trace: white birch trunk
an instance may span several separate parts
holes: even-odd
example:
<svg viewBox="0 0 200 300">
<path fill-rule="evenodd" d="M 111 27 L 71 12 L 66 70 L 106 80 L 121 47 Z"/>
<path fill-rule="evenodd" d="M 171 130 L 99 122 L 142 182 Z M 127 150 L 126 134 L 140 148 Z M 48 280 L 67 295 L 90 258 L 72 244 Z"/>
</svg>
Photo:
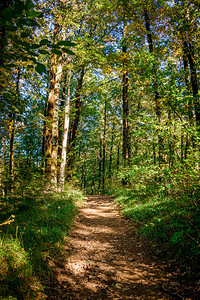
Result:
<svg viewBox="0 0 200 300">
<path fill-rule="evenodd" d="M 65 104 L 65 108 L 64 125 L 64 129 L 62 141 L 62 149 L 61 158 L 60 173 L 59 184 L 59 188 L 61 192 L 64 190 L 65 176 L 66 159 L 67 151 L 67 146 L 69 127 L 69 121 L 70 103 L 70 84 L 71 76 L 69 76 L 68 87 L 68 93 L 67 98 Z"/>
<path fill-rule="evenodd" d="M 58 146 L 58 113 L 59 99 L 60 87 L 62 75 L 63 65 L 63 60 L 62 55 L 58 60 L 58 64 L 56 73 L 55 82 L 54 101 L 53 117 L 52 130 L 52 146 L 51 165 L 51 181 L 55 186 L 57 183 L 57 166 Z"/>
</svg>

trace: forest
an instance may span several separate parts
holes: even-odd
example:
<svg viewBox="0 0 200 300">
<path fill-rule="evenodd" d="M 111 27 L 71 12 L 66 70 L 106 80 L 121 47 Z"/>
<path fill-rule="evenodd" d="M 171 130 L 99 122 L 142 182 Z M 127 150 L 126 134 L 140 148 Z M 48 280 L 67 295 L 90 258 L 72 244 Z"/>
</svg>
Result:
<svg viewBox="0 0 200 300">
<path fill-rule="evenodd" d="M 194 284 L 200 281 L 200 104 L 199 82 L 200 76 L 200 4 L 198 0 L 3 0 L 0 5 L 0 211 L 0 298 L 5 299 L 44 299 L 45 287 L 52 274 L 48 263 L 52 257 L 61 255 L 63 239 L 69 232 L 78 211 L 79 202 L 83 201 L 85 195 L 111 195 L 119 207 L 123 216 L 129 219 L 137 228 L 138 238 L 148 241 L 175 265 L 179 266 L 180 276 L 184 276 Z"/>
</svg>

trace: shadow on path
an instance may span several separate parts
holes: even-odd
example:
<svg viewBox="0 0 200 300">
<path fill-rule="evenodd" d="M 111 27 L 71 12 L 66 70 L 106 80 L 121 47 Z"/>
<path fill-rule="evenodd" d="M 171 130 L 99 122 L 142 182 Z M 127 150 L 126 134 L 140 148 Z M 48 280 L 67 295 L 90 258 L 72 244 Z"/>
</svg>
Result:
<svg viewBox="0 0 200 300">
<path fill-rule="evenodd" d="M 129 221 L 120 216 L 119 212 L 111 197 L 105 196 L 88 196 L 80 209 L 80 214 L 74 226 L 74 229 L 66 243 L 65 249 L 66 257 L 64 261 L 51 262 L 56 276 L 55 281 L 50 290 L 48 299 L 71 299 L 75 300 L 104 299 L 120 299 L 124 300 L 129 299 L 182 299 L 177 296 L 169 295 L 161 289 L 162 285 L 167 283 L 169 279 L 169 274 L 164 273 L 164 266 L 156 265 L 144 252 L 142 244 L 138 240 Z"/>
</svg>

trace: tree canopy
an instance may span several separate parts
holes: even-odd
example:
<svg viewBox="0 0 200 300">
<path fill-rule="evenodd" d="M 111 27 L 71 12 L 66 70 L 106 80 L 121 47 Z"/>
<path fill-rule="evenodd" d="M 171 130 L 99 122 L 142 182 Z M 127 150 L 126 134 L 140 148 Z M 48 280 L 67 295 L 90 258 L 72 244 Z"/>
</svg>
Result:
<svg viewBox="0 0 200 300">
<path fill-rule="evenodd" d="M 190 221 L 199 210 L 200 121 L 200 96 L 199 92 L 200 50 L 200 27 L 199 0 L 177 0 L 173 1 L 159 0 L 110 0 L 79 0 L 59 1 L 3 0 L 0 9 L 0 78 L 1 82 L 0 103 L 0 145 L 1 149 L 0 164 L 0 192 L 2 197 L 11 197 L 20 193 L 25 182 L 30 181 L 37 175 L 44 184 L 44 190 L 64 191 L 66 183 L 71 182 L 75 183 L 89 194 L 105 193 L 119 189 L 130 190 L 138 201 L 143 201 L 150 188 L 164 197 L 171 197 L 173 204 L 178 201 L 177 207 L 184 200 L 182 218 L 187 225 L 199 226 L 197 221 Z M 195 229 L 192 238 L 199 247 L 199 229 Z M 182 232 L 174 243 L 181 239 L 181 234 L 190 239 L 191 234 Z M 186 207 L 191 207 L 192 211 L 186 213 Z"/>
</svg>

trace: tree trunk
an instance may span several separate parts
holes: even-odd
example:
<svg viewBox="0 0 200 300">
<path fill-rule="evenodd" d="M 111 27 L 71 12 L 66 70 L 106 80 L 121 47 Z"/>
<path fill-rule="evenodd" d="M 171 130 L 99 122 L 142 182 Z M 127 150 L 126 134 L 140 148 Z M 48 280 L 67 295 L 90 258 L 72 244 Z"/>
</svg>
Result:
<svg viewBox="0 0 200 300">
<path fill-rule="evenodd" d="M 156 165 L 156 150 L 155 143 L 153 140 L 153 146 L 152 144 L 153 152 L 154 165 Z"/>
<path fill-rule="evenodd" d="M 58 64 L 55 79 L 55 86 L 54 97 L 53 114 L 52 133 L 52 146 L 51 165 L 51 181 L 55 186 L 57 183 L 57 167 L 58 147 L 58 116 L 59 100 L 60 86 L 62 75 L 63 63 L 63 59 L 61 55 L 58 60 Z"/>
<path fill-rule="evenodd" d="M 108 178 L 111 179 L 112 166 L 112 162 L 113 148 L 114 135 L 114 131 L 115 127 L 113 126 L 112 132 L 111 143 L 110 148 L 109 161 L 109 165 Z"/>
<path fill-rule="evenodd" d="M 184 136 L 182 128 L 181 130 L 181 163 L 183 163 L 184 155 Z"/>
<path fill-rule="evenodd" d="M 94 194 L 96 190 L 95 181 L 96 167 L 96 161 L 94 160 L 93 168 L 93 172 L 92 185 L 91 189 L 92 193 L 92 196 Z"/>
<path fill-rule="evenodd" d="M 191 79 L 192 89 L 194 101 L 194 107 L 195 111 L 196 123 L 198 134 L 200 134 L 200 104 L 198 92 L 198 84 L 197 75 L 195 58 L 194 53 L 193 47 L 191 43 L 189 41 L 188 43 L 187 54 L 190 67 Z"/>
<path fill-rule="evenodd" d="M 169 163 L 169 167 L 173 166 L 174 155 L 172 154 L 174 154 L 173 151 L 173 137 L 171 129 L 171 118 L 172 120 L 171 115 L 171 111 L 168 111 L 168 115 L 169 133 L 168 143 L 169 149 L 169 157 L 168 161 Z"/>
<path fill-rule="evenodd" d="M 68 91 L 67 98 L 65 103 L 65 107 L 64 124 L 64 130 L 62 140 L 62 146 L 61 161 L 60 170 L 59 187 L 62 192 L 64 190 L 65 176 L 66 159 L 67 151 L 67 146 L 69 127 L 69 122 L 70 104 L 70 85 L 71 77 L 69 74 L 68 85 Z"/>
<path fill-rule="evenodd" d="M 62 140 L 64 128 L 65 110 L 66 98 L 66 94 L 67 82 L 68 84 L 67 78 L 68 72 L 65 72 L 64 78 L 63 81 L 62 93 L 60 105 L 60 113 L 58 125 L 58 168 L 60 168 L 61 161 L 62 145 Z"/>
<path fill-rule="evenodd" d="M 53 114 L 54 100 L 55 84 L 56 64 L 56 58 L 57 58 L 56 54 L 52 54 L 51 62 L 50 77 L 50 84 L 48 100 L 47 113 L 46 133 L 45 136 L 46 136 L 46 140 L 45 163 L 45 176 L 48 181 L 51 181 L 51 167 L 52 147 L 52 143 L 51 145 L 52 137 L 52 130 Z"/>
<path fill-rule="evenodd" d="M 47 112 L 46 133 L 45 135 L 46 137 L 45 165 L 45 177 L 49 183 L 51 180 L 51 168 L 52 148 L 52 133 L 53 113 L 54 106 L 55 92 L 56 73 L 56 69 L 57 55 L 53 53 L 52 52 L 50 67 L 50 82 L 48 100 Z M 55 24 L 54 35 L 54 43 L 58 32 L 59 26 Z"/>
<path fill-rule="evenodd" d="M 15 119 L 15 113 L 9 113 L 9 136 L 10 142 L 9 159 L 9 169 L 10 183 L 9 190 L 12 194 L 13 190 L 14 176 L 14 137 Z M 20 70 L 19 68 L 17 72 L 16 87 L 16 94 L 18 98 L 19 96 L 19 86 L 20 74 Z"/>
<path fill-rule="evenodd" d="M 81 97 L 81 91 L 83 83 L 83 79 L 85 74 L 83 65 L 80 70 L 79 75 L 77 81 L 75 96 L 75 110 L 74 117 L 70 125 L 69 141 L 68 146 L 68 161 L 67 163 L 68 169 L 72 169 L 75 157 L 75 152 L 76 142 L 78 127 L 80 119 L 81 112 L 83 103 L 82 104 Z"/>
<path fill-rule="evenodd" d="M 9 116 L 9 138 L 10 142 L 9 159 L 9 191 L 12 192 L 13 192 L 14 173 L 14 134 L 15 118 L 15 114 L 10 113 Z"/>
<path fill-rule="evenodd" d="M 47 109 L 47 104 L 48 98 L 47 100 L 45 99 L 44 115 L 43 129 L 42 142 L 42 147 L 41 162 L 41 172 L 42 176 L 44 174 L 45 158 L 45 148 L 46 132 L 46 125 Z"/>
<path fill-rule="evenodd" d="M 163 162 L 165 161 L 164 156 L 164 139 L 162 135 L 160 127 L 161 127 L 161 98 L 158 89 L 158 84 L 156 78 L 157 74 L 157 70 L 155 64 L 153 66 L 153 71 L 154 75 L 153 84 L 154 93 L 155 101 L 155 110 L 158 122 L 158 128 L 159 126 L 158 133 L 159 152 L 158 157 L 159 155 L 159 162 Z M 150 24 L 149 14 L 147 8 L 144 8 L 144 15 L 147 37 L 148 42 L 149 50 L 150 55 L 154 50 L 152 34 Z"/>
<path fill-rule="evenodd" d="M 124 165 L 127 166 L 130 164 L 130 135 L 129 116 L 129 111 L 128 92 L 128 78 L 127 63 L 126 54 L 127 50 L 127 46 L 123 44 L 122 51 L 124 53 L 125 57 L 123 64 L 124 69 L 123 72 L 123 88 L 122 92 L 123 104 L 123 155 Z"/>
<path fill-rule="evenodd" d="M 100 141 L 99 156 L 99 181 L 98 190 L 102 189 L 101 188 L 102 176 L 102 132 L 100 135 Z"/>
<path fill-rule="evenodd" d="M 187 93 L 187 96 L 189 96 L 187 102 L 187 111 L 189 122 L 189 129 L 193 124 L 193 102 L 191 96 L 190 98 L 191 93 L 190 84 L 190 78 L 188 61 L 187 52 L 187 45 L 186 41 L 184 37 L 185 36 L 182 32 L 183 36 L 183 63 L 184 67 L 185 81 Z M 186 160 L 187 156 L 187 155 L 190 145 L 193 144 L 194 138 L 193 136 L 189 136 L 188 131 L 186 135 L 185 152 L 184 157 Z"/>
<path fill-rule="evenodd" d="M 200 137 L 200 99 L 198 91 L 197 64 L 196 66 L 195 55 L 195 51 L 193 45 L 193 39 L 192 41 L 193 34 L 191 28 L 191 23 L 189 9 L 187 3 L 183 3 L 184 13 L 184 20 L 183 25 L 184 25 L 181 29 L 182 38 L 183 44 L 183 50 L 185 57 L 184 64 L 187 56 L 190 68 L 190 78 L 192 89 L 193 98 L 194 112 L 196 121 L 197 139 Z M 192 143 L 194 147 L 195 149 L 196 147 L 196 158 L 197 162 L 196 164 L 196 168 L 199 169 L 199 149 L 197 149 L 197 141 L 195 141 L 193 136 L 192 139 Z M 193 115 L 192 108 L 192 102 L 190 99 L 190 105 L 189 109 L 191 106 L 189 118 L 190 116 L 190 122 L 191 120 L 190 114 L 191 116 Z"/>
<path fill-rule="evenodd" d="M 5 161 L 4 157 L 5 149 L 4 151 L 5 143 L 5 137 L 2 137 L 1 141 L 0 156 L 0 187 L 1 195 L 4 197 L 6 194 L 6 190 L 3 178 L 3 176 L 2 176 L 5 170 Z"/>
<path fill-rule="evenodd" d="M 117 172 L 119 170 L 120 156 L 120 142 L 119 142 L 117 150 Z"/>
<path fill-rule="evenodd" d="M 87 183 L 86 181 L 87 177 L 86 168 L 86 162 L 87 156 L 86 158 L 86 154 L 85 152 L 84 164 L 84 168 L 83 166 L 84 172 L 84 186 L 83 186 L 85 191 Z"/>
<path fill-rule="evenodd" d="M 106 157 L 106 125 L 107 119 L 106 121 L 107 117 L 107 103 L 105 99 L 104 115 L 104 121 L 103 138 L 103 150 L 102 167 L 102 187 L 104 191 L 105 189 L 105 173 Z"/>
</svg>

